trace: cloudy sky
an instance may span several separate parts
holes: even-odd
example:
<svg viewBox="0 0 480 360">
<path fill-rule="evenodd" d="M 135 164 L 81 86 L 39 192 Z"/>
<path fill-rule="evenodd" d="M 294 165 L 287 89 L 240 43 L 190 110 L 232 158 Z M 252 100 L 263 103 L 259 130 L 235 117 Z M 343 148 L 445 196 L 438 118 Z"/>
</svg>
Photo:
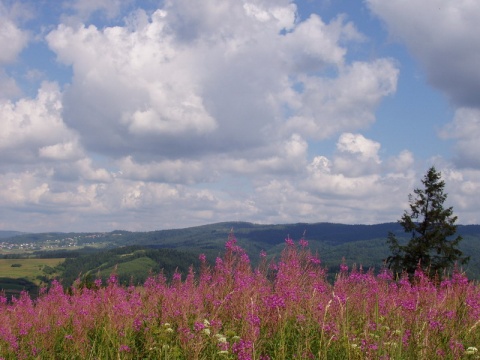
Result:
<svg viewBox="0 0 480 360">
<path fill-rule="evenodd" d="M 147 230 L 177 228 L 230 220 L 263 223 L 326 222 L 371 224 L 398 220 L 408 205 L 408 195 L 418 186 L 428 167 L 435 165 L 445 179 L 448 201 L 463 224 L 480 223 L 480 36 L 480 2 L 469 0 L 234 0 L 129 0 L 0 0 L 0 229 L 28 231 L 76 231 Z"/>
</svg>

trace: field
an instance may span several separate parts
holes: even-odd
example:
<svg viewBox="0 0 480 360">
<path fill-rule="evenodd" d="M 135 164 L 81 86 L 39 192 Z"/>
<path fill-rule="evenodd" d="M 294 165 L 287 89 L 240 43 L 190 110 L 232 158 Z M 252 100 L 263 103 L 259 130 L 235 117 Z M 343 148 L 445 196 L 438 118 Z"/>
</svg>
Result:
<svg viewBox="0 0 480 360">
<path fill-rule="evenodd" d="M 37 281 L 37 275 L 45 275 L 43 269 L 47 266 L 53 268 L 65 260 L 64 258 L 45 259 L 33 258 L 29 258 L 27 259 L 0 259 L 0 276 L 3 277 L 16 279 L 20 278 L 24 278 L 33 282 Z"/>
<path fill-rule="evenodd" d="M 162 275 L 152 276 L 141 286 L 121 286 L 114 274 L 105 283 L 98 279 L 87 287 L 75 286 L 67 291 L 56 281 L 34 301 L 26 293 L 9 303 L 7 298 L 0 296 L 0 358 L 7 359 L 233 359 L 245 360 L 304 359 L 478 359 L 480 343 L 480 286 L 459 272 L 438 282 L 432 281 L 419 271 L 411 281 L 407 278 L 396 279 L 386 270 L 377 275 L 342 264 L 334 282 L 327 281 L 320 259 L 311 253 L 305 240 L 295 243 L 288 238 L 280 258 L 274 262 L 268 262 L 265 253 L 258 267 L 253 268 L 246 253 L 232 236 L 226 244 L 225 254 L 210 265 L 204 256 L 200 255 L 201 267 L 198 274 L 192 270 L 185 278 L 178 273 L 168 280 Z"/>
<path fill-rule="evenodd" d="M 0 259 L 0 291 L 3 291 L 7 297 L 15 296 L 19 296 L 22 291 L 26 291 L 33 296 L 37 295 L 40 286 L 44 286 L 49 279 L 55 275 L 53 268 L 65 260 L 62 258 L 47 259 L 31 258 L 24 259 Z"/>
</svg>

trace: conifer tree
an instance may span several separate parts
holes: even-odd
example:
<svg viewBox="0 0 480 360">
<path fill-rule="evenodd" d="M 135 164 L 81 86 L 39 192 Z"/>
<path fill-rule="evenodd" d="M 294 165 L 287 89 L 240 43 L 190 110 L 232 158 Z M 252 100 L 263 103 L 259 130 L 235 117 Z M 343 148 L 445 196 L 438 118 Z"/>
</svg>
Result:
<svg viewBox="0 0 480 360">
<path fill-rule="evenodd" d="M 395 235 L 390 232 L 387 240 L 392 254 L 387 259 L 387 264 L 394 272 L 399 273 L 405 271 L 410 275 L 414 274 L 415 270 L 419 267 L 430 277 L 437 275 L 441 277 L 444 270 L 448 270 L 454 263 L 466 264 L 470 258 L 464 257 L 458 246 L 463 237 L 459 236 L 454 237 L 457 229 L 456 221 L 458 217 L 453 215 L 453 207 L 445 208 L 443 206 L 447 196 L 444 192 L 445 181 L 441 180 L 441 174 L 432 166 L 425 175 L 422 181 L 424 188 L 414 190 L 415 196 L 409 195 L 410 211 L 405 211 L 399 223 L 403 228 L 405 232 L 412 236 L 406 245 L 401 245 Z"/>
</svg>

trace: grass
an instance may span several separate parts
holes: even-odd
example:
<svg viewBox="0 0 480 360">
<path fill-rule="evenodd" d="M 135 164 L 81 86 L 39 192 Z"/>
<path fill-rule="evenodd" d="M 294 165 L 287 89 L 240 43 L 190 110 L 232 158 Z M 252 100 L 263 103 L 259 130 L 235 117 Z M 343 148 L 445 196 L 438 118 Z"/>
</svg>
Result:
<svg viewBox="0 0 480 360">
<path fill-rule="evenodd" d="M 249 258 L 232 236 L 227 243 L 224 256 L 209 265 L 204 255 L 199 256 L 202 264 L 198 274 L 192 271 L 185 277 L 177 273 L 169 281 L 162 275 L 150 277 L 142 287 L 121 286 L 113 274 L 105 284 L 98 280 L 88 288 L 76 286 L 67 291 L 57 281 L 36 300 L 30 299 L 26 293 L 9 305 L 6 298 L 0 296 L 0 357 L 7 359 L 233 359 L 243 360 L 298 359 L 406 359 L 478 359 L 480 344 L 480 286 L 458 272 L 439 283 L 430 280 L 420 271 L 411 282 L 406 277 L 395 281 L 387 270 L 376 275 L 372 272 L 341 266 L 333 284 L 326 280 L 326 271 L 316 256 L 312 255 L 303 239 L 297 245 L 289 238 L 281 255 L 276 261 L 268 262 L 264 253 L 259 266 L 252 269 Z"/>
<path fill-rule="evenodd" d="M 65 260 L 64 258 L 45 259 L 35 258 L 30 258 L 26 259 L 0 259 L 0 276 L 5 277 L 16 279 L 23 278 L 27 279 L 31 281 L 35 281 L 38 275 L 45 275 L 43 271 L 44 267 L 48 266 L 53 268 Z M 17 264 L 22 266 L 11 266 Z"/>
<path fill-rule="evenodd" d="M 139 257 L 126 262 L 120 263 L 118 265 L 104 269 L 100 270 L 100 276 L 104 278 L 108 277 L 113 273 L 117 274 L 120 277 L 132 277 L 143 276 L 144 274 L 148 274 L 150 270 L 156 266 L 155 261 L 150 258 L 146 257 Z"/>
</svg>

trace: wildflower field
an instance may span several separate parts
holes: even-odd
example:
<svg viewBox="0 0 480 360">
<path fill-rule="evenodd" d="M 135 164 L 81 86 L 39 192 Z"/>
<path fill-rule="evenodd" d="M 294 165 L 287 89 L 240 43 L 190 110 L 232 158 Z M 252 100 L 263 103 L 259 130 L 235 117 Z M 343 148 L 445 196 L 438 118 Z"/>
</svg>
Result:
<svg viewBox="0 0 480 360">
<path fill-rule="evenodd" d="M 333 284 L 328 282 L 319 258 L 308 250 L 308 242 L 303 239 L 296 243 L 288 238 L 280 259 L 268 262 L 264 253 L 259 265 L 253 268 L 247 255 L 232 235 L 226 244 L 225 255 L 210 265 L 201 254 L 201 268 L 196 274 L 193 269 L 184 279 L 178 272 L 170 280 L 161 275 L 152 276 L 140 287 L 120 285 L 113 274 L 105 285 L 99 279 L 90 287 L 75 286 L 67 291 L 56 281 L 34 301 L 25 292 L 17 299 L 0 298 L 0 359 L 300 359 L 480 359 L 480 286 L 470 281 L 459 271 L 435 284 L 419 271 L 411 282 L 407 277 L 395 281 L 386 269 L 377 274 L 343 265 Z"/>
</svg>

